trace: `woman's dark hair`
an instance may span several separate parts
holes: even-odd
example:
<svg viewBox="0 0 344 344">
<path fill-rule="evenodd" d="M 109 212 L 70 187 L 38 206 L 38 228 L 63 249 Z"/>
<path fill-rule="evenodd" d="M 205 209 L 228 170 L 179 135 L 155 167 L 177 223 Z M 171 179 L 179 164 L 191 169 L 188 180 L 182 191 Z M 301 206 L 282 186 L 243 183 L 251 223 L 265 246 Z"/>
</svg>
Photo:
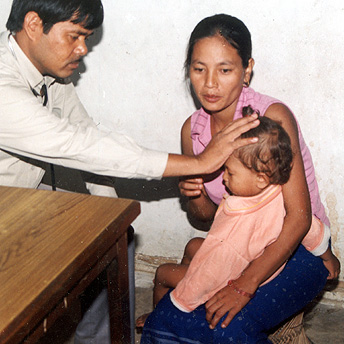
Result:
<svg viewBox="0 0 344 344">
<path fill-rule="evenodd" d="M 243 67 L 247 69 L 252 53 L 252 45 L 250 32 L 242 21 L 232 16 L 224 14 L 218 14 L 204 19 L 196 25 L 190 37 L 187 49 L 187 56 L 184 65 L 186 78 L 188 78 L 194 46 L 200 40 L 204 38 L 219 35 L 226 39 L 228 43 L 236 49 L 242 60 Z"/>
<path fill-rule="evenodd" d="M 268 176 L 271 184 L 277 184 L 284 185 L 289 179 L 292 168 L 293 153 L 292 151 L 290 137 L 281 125 L 267 117 L 263 117 L 259 117 L 260 123 L 258 126 L 241 135 L 242 138 L 258 137 L 258 142 L 236 149 L 234 153 L 235 155 L 247 168 L 252 169 L 258 173 L 263 172 Z M 250 106 L 243 108 L 243 115 L 249 115 L 254 112 Z"/>
<path fill-rule="evenodd" d="M 83 27 L 87 29 L 92 30 L 98 27 L 102 24 L 104 15 L 101 0 L 13 0 L 11 11 L 6 25 L 7 29 L 12 32 L 18 32 L 22 30 L 25 16 L 28 12 L 33 11 L 37 13 L 43 22 L 43 29 L 46 34 L 49 32 L 53 25 L 59 22 L 70 21 L 75 24 L 82 24 Z"/>
</svg>

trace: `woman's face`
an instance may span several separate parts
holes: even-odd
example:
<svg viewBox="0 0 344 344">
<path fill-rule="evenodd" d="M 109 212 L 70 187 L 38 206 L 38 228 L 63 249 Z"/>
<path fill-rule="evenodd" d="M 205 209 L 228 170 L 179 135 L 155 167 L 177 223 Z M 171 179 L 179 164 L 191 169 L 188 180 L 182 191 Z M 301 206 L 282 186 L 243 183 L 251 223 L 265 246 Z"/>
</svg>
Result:
<svg viewBox="0 0 344 344">
<path fill-rule="evenodd" d="M 218 113 L 233 116 L 235 111 L 236 105 L 241 92 L 244 82 L 248 82 L 252 71 L 253 63 L 253 59 L 250 59 L 249 66 L 244 70 L 241 58 L 238 54 L 237 50 L 232 46 L 222 37 L 218 35 L 216 36 L 203 38 L 196 43 L 193 50 L 189 74 L 191 83 L 197 97 L 204 108 L 209 112 L 213 114 Z"/>
</svg>

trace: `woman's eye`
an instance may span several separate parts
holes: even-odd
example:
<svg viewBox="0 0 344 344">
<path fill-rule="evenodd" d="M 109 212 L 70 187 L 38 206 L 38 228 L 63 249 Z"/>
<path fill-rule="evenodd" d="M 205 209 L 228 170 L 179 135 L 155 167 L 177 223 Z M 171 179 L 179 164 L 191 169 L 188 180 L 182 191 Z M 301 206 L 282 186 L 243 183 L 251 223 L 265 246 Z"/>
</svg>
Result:
<svg viewBox="0 0 344 344">
<path fill-rule="evenodd" d="M 222 69 L 222 73 L 227 74 L 231 72 L 233 70 L 229 69 Z"/>
<path fill-rule="evenodd" d="M 205 69 L 201 68 L 194 67 L 194 71 L 200 73 Z"/>
</svg>

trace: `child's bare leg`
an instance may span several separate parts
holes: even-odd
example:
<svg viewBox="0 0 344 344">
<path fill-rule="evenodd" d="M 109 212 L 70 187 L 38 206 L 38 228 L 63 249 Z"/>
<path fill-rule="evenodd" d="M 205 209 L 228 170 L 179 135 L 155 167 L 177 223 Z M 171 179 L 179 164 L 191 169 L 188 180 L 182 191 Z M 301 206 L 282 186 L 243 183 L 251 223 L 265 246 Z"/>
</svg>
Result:
<svg viewBox="0 0 344 344">
<path fill-rule="evenodd" d="M 161 265 L 157 268 L 154 282 L 153 297 L 154 308 L 157 304 L 168 291 L 171 288 L 175 288 L 185 275 L 189 264 L 204 240 L 203 238 L 192 238 L 188 243 L 185 248 L 183 258 L 180 264 L 168 263 Z"/>
<path fill-rule="evenodd" d="M 184 255 L 181 264 L 176 264 L 170 263 L 164 264 L 158 267 L 156 271 L 154 282 L 153 297 L 153 305 L 155 308 L 158 303 L 168 291 L 171 288 L 175 288 L 185 275 L 189 265 L 192 259 L 200 247 L 204 240 L 203 238 L 198 238 L 198 237 L 190 240 L 186 246 L 184 251 Z M 144 324 L 150 313 L 147 313 L 140 316 L 136 321 L 136 327 L 140 328 L 144 326 Z"/>
<path fill-rule="evenodd" d="M 160 301 L 170 288 L 175 288 L 181 279 L 185 276 L 188 266 L 179 264 L 168 263 L 162 265 L 157 268 L 154 281 L 153 296 L 153 306 L 156 307 L 157 303 Z M 145 322 L 148 317 L 150 313 L 147 313 L 140 316 L 136 321 L 136 327 L 143 327 Z"/>
<path fill-rule="evenodd" d="M 153 302 L 154 308 L 158 303 L 168 291 L 171 288 L 175 288 L 179 282 L 184 277 L 187 270 L 188 266 L 180 264 L 167 263 L 162 265 L 158 267 L 156 271 L 154 287 L 153 292 Z"/>
<path fill-rule="evenodd" d="M 164 264 L 158 267 L 156 272 L 154 285 L 153 298 L 154 308 L 157 304 L 168 291 L 171 288 L 175 288 L 185 275 L 189 265 L 193 257 L 196 253 L 205 239 L 199 237 L 190 240 L 185 247 L 184 254 L 181 264 L 176 264 L 170 263 Z"/>
<path fill-rule="evenodd" d="M 195 237 L 188 242 L 185 248 L 184 253 L 183 260 L 182 258 L 181 264 L 189 265 L 192 259 L 202 244 L 204 240 L 204 239 L 199 237 Z"/>
</svg>

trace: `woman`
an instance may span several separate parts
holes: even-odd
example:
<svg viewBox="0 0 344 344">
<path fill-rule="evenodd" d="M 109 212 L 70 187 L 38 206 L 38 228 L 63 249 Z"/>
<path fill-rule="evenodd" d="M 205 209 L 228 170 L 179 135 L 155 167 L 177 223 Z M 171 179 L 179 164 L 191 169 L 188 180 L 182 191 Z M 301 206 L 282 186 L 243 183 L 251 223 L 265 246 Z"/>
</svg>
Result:
<svg viewBox="0 0 344 344">
<path fill-rule="evenodd" d="M 281 124 L 290 136 L 294 156 L 292 172 L 289 181 L 282 187 L 286 213 L 282 231 L 277 240 L 266 248 L 263 254 L 252 262 L 235 282 L 236 288 L 228 286 L 219 291 L 205 304 L 190 313 L 183 313 L 172 305 L 168 293 L 161 301 L 145 323 L 141 343 L 166 343 L 170 340 L 182 343 L 269 343 L 268 331 L 299 311 L 321 291 L 326 282 L 328 272 L 319 258 L 311 255 L 299 244 L 309 229 L 312 213 L 329 226 L 319 194 L 313 165 L 309 151 L 304 142 L 296 120 L 289 108 L 276 99 L 256 93 L 249 85 L 254 64 L 251 54 L 252 47 L 250 33 L 242 21 L 227 15 L 217 15 L 202 20 L 196 27 L 190 37 L 185 68 L 194 92 L 202 106 L 184 124 L 182 131 L 182 141 L 184 154 L 195 155 L 203 151 L 212 137 L 225 126 L 241 116 L 242 107 L 250 105 L 263 116 L 267 116 Z M 181 194 L 190 197 L 188 208 L 191 214 L 197 218 L 206 221 L 212 219 L 223 194 L 222 170 L 210 176 L 187 179 L 180 183 Z M 288 261 L 286 268 L 271 282 L 259 287 L 265 281 L 286 262 Z M 256 295 L 251 300 L 247 295 Z"/>
</svg>

